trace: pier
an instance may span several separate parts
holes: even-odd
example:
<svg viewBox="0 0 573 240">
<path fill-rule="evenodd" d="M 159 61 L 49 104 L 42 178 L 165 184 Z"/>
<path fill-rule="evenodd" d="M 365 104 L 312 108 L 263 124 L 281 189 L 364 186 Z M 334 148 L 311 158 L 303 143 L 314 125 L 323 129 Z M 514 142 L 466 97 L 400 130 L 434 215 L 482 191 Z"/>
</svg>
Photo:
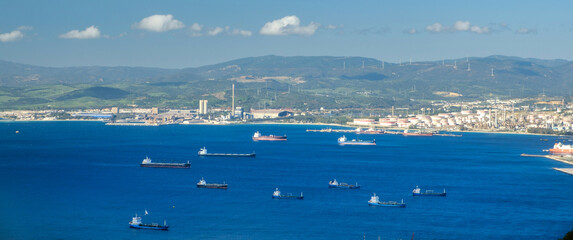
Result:
<svg viewBox="0 0 573 240">
<path fill-rule="evenodd" d="M 573 168 L 552 168 L 555 170 L 571 175 L 573 175 Z"/>
<path fill-rule="evenodd" d="M 558 161 L 568 164 L 573 165 L 573 156 L 569 155 L 542 155 L 526 154 L 524 153 L 520 155 L 526 157 L 540 157 L 547 158 Z M 573 168 L 552 168 L 555 170 L 568 174 L 573 175 Z"/>
</svg>

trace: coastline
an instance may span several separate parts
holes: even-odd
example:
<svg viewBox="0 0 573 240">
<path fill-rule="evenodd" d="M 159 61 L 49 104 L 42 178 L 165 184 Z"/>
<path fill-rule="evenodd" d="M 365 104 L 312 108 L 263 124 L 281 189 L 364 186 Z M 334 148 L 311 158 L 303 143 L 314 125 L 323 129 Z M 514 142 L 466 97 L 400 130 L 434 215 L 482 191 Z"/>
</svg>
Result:
<svg viewBox="0 0 573 240">
<path fill-rule="evenodd" d="M 42 120 L 22 120 L 4 119 L 0 119 L 0 123 L 5 122 L 81 122 L 85 121 L 92 122 L 101 122 L 107 125 L 124 126 L 152 126 L 175 125 L 226 125 L 241 124 L 264 125 L 297 125 L 320 126 L 330 126 L 353 129 L 358 128 L 365 128 L 370 126 L 347 125 L 334 123 L 305 123 L 272 121 L 250 122 L 225 122 L 217 123 L 213 122 L 193 123 L 171 123 L 161 124 L 155 123 L 151 124 L 141 123 L 117 123 L 107 124 L 110 122 L 94 119 L 84 119 Z M 494 130 L 481 129 L 473 131 L 471 130 L 466 131 L 454 130 L 437 130 L 442 131 L 456 133 L 472 133 L 495 134 L 507 134 L 526 135 L 549 136 L 561 136 L 554 134 L 545 134 L 521 132 L 498 131 Z M 379 128 L 383 130 L 396 130 L 403 131 L 405 128 Z"/>
</svg>

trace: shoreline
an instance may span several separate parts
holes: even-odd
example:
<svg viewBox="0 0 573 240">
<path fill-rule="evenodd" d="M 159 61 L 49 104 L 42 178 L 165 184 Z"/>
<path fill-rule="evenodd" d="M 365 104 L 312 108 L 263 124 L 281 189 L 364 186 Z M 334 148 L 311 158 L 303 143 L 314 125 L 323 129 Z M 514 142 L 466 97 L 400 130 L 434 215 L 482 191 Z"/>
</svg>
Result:
<svg viewBox="0 0 573 240">
<path fill-rule="evenodd" d="M 351 129 L 362 128 L 366 128 L 371 126 L 359 126 L 347 125 L 332 123 L 302 123 L 282 122 L 264 121 L 259 122 L 241 122 L 233 123 L 235 122 L 213 123 L 189 123 L 185 124 L 181 123 L 155 124 L 143 124 L 139 123 L 135 124 L 129 123 L 118 123 L 110 124 L 108 125 L 125 126 L 153 126 L 176 125 L 226 125 L 241 124 L 264 125 L 297 125 L 320 126 L 333 126 L 347 128 Z M 493 130 L 479 129 L 481 130 L 471 131 L 449 130 L 437 130 L 442 131 L 456 133 L 471 133 L 494 134 L 508 134 L 523 135 L 546 136 L 563 136 L 561 135 L 520 132 L 497 131 Z M 84 120 L 75 119 L 71 120 L 22 120 L 4 119 L 0 119 L 0 123 L 13 122 L 85 122 L 83 121 L 92 122 L 101 122 L 105 124 L 110 123 L 105 121 L 88 119 Z M 403 130 L 406 128 L 379 128 L 385 130 Z"/>
</svg>

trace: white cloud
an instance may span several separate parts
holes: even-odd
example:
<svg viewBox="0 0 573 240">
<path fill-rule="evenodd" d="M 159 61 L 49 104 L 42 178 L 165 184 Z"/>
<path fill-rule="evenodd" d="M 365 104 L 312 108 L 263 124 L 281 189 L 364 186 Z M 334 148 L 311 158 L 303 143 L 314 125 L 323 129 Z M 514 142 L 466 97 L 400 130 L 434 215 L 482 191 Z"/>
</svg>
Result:
<svg viewBox="0 0 573 240">
<path fill-rule="evenodd" d="M 524 28 L 520 28 L 514 33 L 519 34 L 537 34 L 537 30 L 536 29 Z"/>
<path fill-rule="evenodd" d="M 100 38 L 101 36 L 100 30 L 96 27 L 92 25 L 93 26 L 88 27 L 84 30 L 82 31 L 76 30 L 72 30 L 64 34 L 59 35 L 60 38 L 75 39 L 87 39 Z"/>
<path fill-rule="evenodd" d="M 470 31 L 475 33 L 480 34 L 489 33 L 490 31 L 489 27 L 485 27 L 471 26 Z"/>
<path fill-rule="evenodd" d="M 481 34 L 490 33 L 491 31 L 489 27 L 481 27 L 473 25 L 468 21 L 456 21 L 452 27 L 446 27 L 440 23 L 435 23 L 426 27 L 425 29 L 430 32 L 440 33 L 445 32 L 473 32 L 479 34 Z"/>
<path fill-rule="evenodd" d="M 417 32 L 417 30 L 413 28 L 412 29 L 408 29 L 404 31 L 405 33 L 410 34 L 416 34 Z"/>
<path fill-rule="evenodd" d="M 332 30 L 340 28 L 342 28 L 345 26 L 341 24 L 339 25 L 333 25 L 331 24 L 324 27 L 324 28 Z"/>
<path fill-rule="evenodd" d="M 267 22 L 260 30 L 259 33 L 263 35 L 305 35 L 309 36 L 314 34 L 321 24 L 312 22 L 306 26 L 300 26 L 300 20 L 297 16 L 291 15 L 293 16 L 287 16 L 280 19 L 275 20 L 271 22 Z"/>
<path fill-rule="evenodd" d="M 163 32 L 171 30 L 180 29 L 186 26 L 180 21 L 173 18 L 174 15 L 168 14 L 166 15 L 154 15 L 144 18 L 140 22 L 133 25 L 134 28 L 142 29 L 144 30 L 156 32 Z"/>
<path fill-rule="evenodd" d="M 195 31 L 201 31 L 203 29 L 203 25 L 197 24 L 199 23 L 195 23 L 190 26 L 190 30 Z"/>
<path fill-rule="evenodd" d="M 0 42 L 7 42 L 16 41 L 22 39 L 24 35 L 20 30 L 15 30 L 13 31 L 8 33 L 4 33 L 0 34 Z"/>
<path fill-rule="evenodd" d="M 248 37 L 252 36 L 252 32 L 250 31 L 239 29 L 232 29 L 228 26 L 221 27 L 219 26 L 211 28 L 204 28 L 204 26 L 198 23 L 194 23 L 193 25 L 189 27 L 191 37 L 211 36 L 215 36 L 219 35 L 224 34 L 231 36 L 241 36 Z"/>
<path fill-rule="evenodd" d="M 238 29 L 235 29 L 230 32 L 229 31 L 229 35 L 235 35 L 248 37 L 252 36 L 252 32 L 250 31 Z"/>
<path fill-rule="evenodd" d="M 34 28 L 30 26 L 21 26 L 16 30 L 21 30 L 25 31 L 27 30 L 31 30 Z"/>
<path fill-rule="evenodd" d="M 226 29 L 227 31 L 229 27 L 224 27 L 226 28 L 220 27 L 216 27 L 212 29 L 207 32 L 208 35 L 211 36 L 215 36 L 225 31 Z"/>
<path fill-rule="evenodd" d="M 438 23 L 433 23 L 435 24 L 430 25 L 425 28 L 427 31 L 434 32 L 442 32 L 446 30 L 446 29 L 442 24 Z"/>
<path fill-rule="evenodd" d="M 470 22 L 468 21 L 456 21 L 456 22 L 453 27 L 454 30 L 459 31 L 468 31 L 470 28 Z"/>
</svg>

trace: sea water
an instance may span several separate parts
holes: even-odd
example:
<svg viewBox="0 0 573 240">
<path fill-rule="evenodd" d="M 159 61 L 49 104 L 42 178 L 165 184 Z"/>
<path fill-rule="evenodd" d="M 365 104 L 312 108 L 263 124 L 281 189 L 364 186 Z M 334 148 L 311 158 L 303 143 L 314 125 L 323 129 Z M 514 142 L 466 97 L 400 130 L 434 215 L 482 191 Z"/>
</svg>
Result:
<svg viewBox="0 0 573 240">
<path fill-rule="evenodd" d="M 173 125 L 154 127 L 130 126 L 107 126 L 99 122 L 1 122 L 0 127 L 0 239 L 379 239 L 502 239 L 557 239 L 573 228 L 573 176 L 556 171 L 552 167 L 571 167 L 563 163 L 544 158 L 520 157 L 520 153 L 541 154 L 557 141 L 569 142 L 558 137 L 504 134 L 463 133 L 461 137 L 432 136 L 426 137 L 309 132 L 304 130 L 324 128 L 320 126 L 286 125 Z M 142 168 L 138 165 L 147 155 L 156 162 L 191 162 L 191 169 Z M 130 229 L 128 223 L 135 214 L 141 215 L 144 223 L 168 223 L 169 231 Z M 256 153 L 256 158 L 198 157 L 197 152 L 203 146 L 213 153 Z M 367 202 L 375 192 L 382 201 L 405 201 L 406 208 L 370 207 Z M 447 197 L 413 197 L 411 191 L 417 184 L 423 189 L 447 190 Z M 288 135 L 287 142 L 253 142 L 251 137 L 256 130 L 263 134 Z M 376 140 L 377 146 L 339 146 L 336 139 L 343 135 L 350 139 Z M 275 187 L 283 193 L 304 194 L 304 200 L 271 199 Z M 229 190 L 195 188 L 202 177 L 209 183 L 228 183 Z M 361 185 L 361 189 L 328 189 L 328 182 L 335 178 L 340 182 Z"/>
</svg>

